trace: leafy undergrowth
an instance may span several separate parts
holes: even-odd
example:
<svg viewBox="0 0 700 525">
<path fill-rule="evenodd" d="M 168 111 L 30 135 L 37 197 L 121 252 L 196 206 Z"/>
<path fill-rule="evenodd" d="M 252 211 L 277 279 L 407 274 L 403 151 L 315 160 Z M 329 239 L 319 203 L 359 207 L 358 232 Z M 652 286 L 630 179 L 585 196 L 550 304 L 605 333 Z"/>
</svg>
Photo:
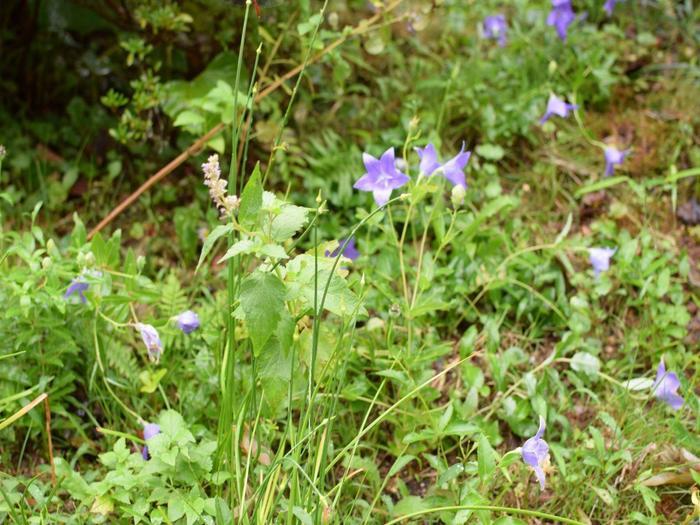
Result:
<svg viewBox="0 0 700 525">
<path fill-rule="evenodd" d="M 58 198 L 66 179 L 47 178 L 56 199 L 43 208 L 30 188 L 14 184 L 0 196 L 30 213 L 8 210 L 0 237 L 0 296 L 5 307 L 0 323 L 0 523 L 492 523 L 692 523 L 700 517 L 700 450 L 697 385 L 700 374 L 700 206 L 696 203 L 700 90 L 697 81 L 697 10 L 670 2 L 619 2 L 610 18 L 599 1 L 573 2 L 579 15 L 563 42 L 546 22 L 550 3 L 520 0 L 504 9 L 508 40 L 490 39 L 481 22 L 498 11 L 495 3 L 387 4 L 378 26 L 332 51 L 323 63 L 310 65 L 290 112 L 283 98 L 253 101 L 253 65 L 235 83 L 235 55 L 217 57 L 197 78 L 166 83 L 159 104 L 187 140 L 221 121 L 235 129 L 207 147 L 180 182 L 163 183 L 117 221 L 125 231 L 89 236 L 79 213 L 58 221 L 79 202 Z M 250 22 L 278 35 L 283 49 L 303 65 L 306 51 L 319 50 L 357 20 L 353 2 L 339 2 L 326 12 L 329 26 L 305 2 L 294 31 L 249 9 Z M 102 217 L 112 174 L 80 190 L 81 215 Z M 135 123 L 122 117 L 111 136 L 134 141 Z M 157 11 L 179 31 L 189 18 Z M 538 123 L 555 95 L 564 108 Z M 10 174 L 23 169 L 9 149 Z M 127 163 L 114 152 L 107 162 Z"/>
</svg>

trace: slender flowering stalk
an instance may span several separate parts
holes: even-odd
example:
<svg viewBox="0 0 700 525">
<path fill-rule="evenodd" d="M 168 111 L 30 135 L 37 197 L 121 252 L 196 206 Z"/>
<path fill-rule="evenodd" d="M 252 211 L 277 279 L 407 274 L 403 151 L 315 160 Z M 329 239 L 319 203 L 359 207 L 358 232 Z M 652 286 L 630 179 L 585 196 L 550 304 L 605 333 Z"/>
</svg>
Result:
<svg viewBox="0 0 700 525">
<path fill-rule="evenodd" d="M 183 312 L 176 317 L 177 324 L 181 331 L 185 334 L 189 334 L 196 330 L 200 327 L 200 321 L 198 316 L 194 311 L 188 310 Z"/>
<path fill-rule="evenodd" d="M 395 156 L 393 147 L 386 150 L 379 160 L 367 153 L 363 153 L 363 161 L 367 172 L 354 184 L 354 188 L 363 191 L 372 192 L 377 205 L 382 206 L 388 201 L 393 190 L 398 188 L 409 182 L 410 178 L 403 173 L 397 170 Z"/>
<path fill-rule="evenodd" d="M 446 178 L 455 186 L 461 186 L 466 189 L 467 185 L 464 170 L 471 156 L 471 151 L 465 151 L 465 145 L 463 142 L 461 150 L 456 156 L 442 164 L 438 160 L 437 152 L 433 144 L 429 144 L 424 148 L 415 148 L 420 160 L 419 170 L 424 176 L 440 175 Z"/>
<path fill-rule="evenodd" d="M 657 369 L 657 374 L 652 389 L 656 398 L 664 402 L 674 410 L 679 410 L 684 403 L 684 400 L 677 392 L 680 386 L 680 381 L 678 377 L 675 373 L 666 371 L 665 365 L 662 358 Z"/>
<path fill-rule="evenodd" d="M 147 441 L 160 433 L 160 426 L 154 423 L 145 423 L 143 432 L 144 440 Z M 148 447 L 144 446 L 142 449 L 142 456 L 144 460 L 149 460 L 150 457 Z"/>
<path fill-rule="evenodd" d="M 495 15 L 487 16 L 484 20 L 483 24 L 484 36 L 490 39 L 497 39 L 500 47 L 504 47 L 507 42 L 507 23 L 504 14 L 497 14 Z"/>
<path fill-rule="evenodd" d="M 542 124 L 548 120 L 551 116 L 556 115 L 564 118 L 568 117 L 570 111 L 578 109 L 578 105 L 567 103 L 553 94 L 550 94 L 545 113 L 539 122 Z"/>
<path fill-rule="evenodd" d="M 84 304 L 87 302 L 87 298 L 85 297 L 84 292 L 89 288 L 89 284 L 83 280 L 80 277 L 73 280 L 69 286 L 64 294 L 64 299 L 68 299 L 74 295 L 78 296 L 80 301 Z"/>
<path fill-rule="evenodd" d="M 576 17 L 571 4 L 571 0 L 552 0 L 552 9 L 549 14 L 547 20 L 547 25 L 554 26 L 560 39 L 564 41 L 566 40 L 568 33 L 568 27 L 572 24 Z"/>
<path fill-rule="evenodd" d="M 610 264 L 610 260 L 616 252 L 616 249 L 608 248 L 589 248 L 589 260 L 594 272 L 596 280 L 602 272 L 609 270 Z"/>
<path fill-rule="evenodd" d="M 146 346 L 149 357 L 154 362 L 158 363 L 163 351 L 163 347 L 158 332 L 151 324 L 134 323 L 134 327 L 139 331 L 143 341 Z"/>
<path fill-rule="evenodd" d="M 626 150 L 620 151 L 614 147 L 610 146 L 605 148 L 604 153 L 605 160 L 606 164 L 605 169 L 605 176 L 611 176 L 614 172 L 615 166 L 623 163 L 630 150 Z"/>
<path fill-rule="evenodd" d="M 354 238 L 350 238 L 345 247 L 343 251 L 343 256 L 347 258 L 352 260 L 356 260 L 360 255 L 359 251 L 357 250 Z M 332 253 L 326 249 L 325 256 L 333 258 L 337 257 L 340 252 L 341 248 L 346 241 L 345 239 L 339 239 L 339 245 Z"/>
<path fill-rule="evenodd" d="M 234 195 L 227 195 L 227 181 L 221 178 L 221 172 L 218 155 L 214 154 L 209 157 L 207 162 L 202 165 L 202 169 L 204 173 L 204 184 L 209 187 L 209 193 L 212 200 L 222 214 L 232 215 L 239 205 L 239 198 Z"/>
<path fill-rule="evenodd" d="M 546 441 L 542 439 L 546 427 L 546 423 L 544 417 L 540 416 L 539 421 L 539 427 L 537 433 L 523 444 L 521 451 L 522 458 L 525 463 L 534 469 L 535 473 L 540 485 L 542 491 L 545 487 L 545 475 L 543 467 L 548 455 L 549 447 Z"/>
</svg>

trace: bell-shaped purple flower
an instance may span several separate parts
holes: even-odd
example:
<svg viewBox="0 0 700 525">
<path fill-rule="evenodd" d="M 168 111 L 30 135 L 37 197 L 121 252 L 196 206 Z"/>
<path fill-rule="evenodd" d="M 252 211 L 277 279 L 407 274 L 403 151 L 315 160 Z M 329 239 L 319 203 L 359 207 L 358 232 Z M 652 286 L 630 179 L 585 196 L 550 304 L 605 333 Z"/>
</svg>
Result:
<svg viewBox="0 0 700 525">
<path fill-rule="evenodd" d="M 545 484 L 545 475 L 543 467 L 548 455 L 549 447 L 546 441 L 542 438 L 546 427 L 544 417 L 540 416 L 539 421 L 539 427 L 537 433 L 523 444 L 521 451 L 522 458 L 525 463 L 533 468 L 542 490 L 544 490 Z"/>
<path fill-rule="evenodd" d="M 135 326 L 139 331 L 143 341 L 147 348 L 148 354 L 150 359 L 156 362 L 158 362 L 163 351 L 163 347 L 158 332 L 152 325 L 148 324 L 136 323 Z"/>
<path fill-rule="evenodd" d="M 679 378 L 675 373 L 666 371 L 665 365 L 662 358 L 658 367 L 655 381 L 652 387 L 655 397 L 669 405 L 673 410 L 677 410 L 681 408 L 684 402 L 683 398 L 677 394 L 680 384 Z"/>
<path fill-rule="evenodd" d="M 608 270 L 610 266 L 610 260 L 616 252 L 616 249 L 608 248 L 588 248 L 589 256 L 589 260 L 594 272 L 595 277 L 598 278 L 601 273 Z"/>
<path fill-rule="evenodd" d="M 547 25 L 554 26 L 561 40 L 566 40 L 568 31 L 568 27 L 572 24 L 576 17 L 571 4 L 571 0 L 552 0 L 552 9 L 549 14 L 547 20 Z"/>
<path fill-rule="evenodd" d="M 372 192 L 377 206 L 383 206 L 389 199 L 392 191 L 406 184 L 410 179 L 406 174 L 397 171 L 395 157 L 393 148 L 389 148 L 384 153 L 379 160 L 367 153 L 363 153 L 363 161 L 367 172 L 354 184 L 354 188 L 359 190 Z"/>
<path fill-rule="evenodd" d="M 471 156 L 471 151 L 465 151 L 465 145 L 463 142 L 461 150 L 456 156 L 442 164 L 438 161 L 437 152 L 433 144 L 429 144 L 424 148 L 415 148 L 420 160 L 419 168 L 422 174 L 428 176 L 435 174 L 441 175 L 448 179 L 453 185 L 458 186 L 467 187 L 464 170 Z"/>
<path fill-rule="evenodd" d="M 149 440 L 155 436 L 160 433 L 160 428 L 158 424 L 152 423 L 145 423 L 144 426 L 143 434 L 145 442 Z M 148 447 L 144 446 L 142 449 L 142 457 L 147 461 L 150 457 Z"/>
<path fill-rule="evenodd" d="M 545 113 L 539 122 L 542 124 L 548 120 L 551 116 L 556 115 L 564 118 L 568 117 L 570 111 L 577 110 L 578 105 L 567 103 L 553 94 L 550 94 Z"/>
<path fill-rule="evenodd" d="M 506 17 L 502 14 L 497 14 L 495 15 L 487 16 L 484 20 L 483 24 L 484 36 L 490 39 L 497 39 L 500 47 L 504 47 L 507 42 L 507 35 L 506 37 L 507 28 Z"/>
<path fill-rule="evenodd" d="M 354 238 L 350 238 L 347 242 L 342 254 L 345 257 L 352 260 L 356 260 L 360 255 L 359 251 L 357 250 Z M 337 257 L 346 240 L 341 238 L 339 241 L 339 246 L 335 250 L 331 252 L 327 250 L 324 256 L 333 258 Z"/>
<path fill-rule="evenodd" d="M 78 278 L 73 280 L 64 294 L 64 299 L 67 299 L 74 295 L 77 295 L 82 303 L 88 302 L 84 294 L 84 293 L 89 287 L 89 283 L 85 282 L 80 278 Z"/>
<path fill-rule="evenodd" d="M 613 12 L 613 11 L 618 0 L 606 0 L 606 1 L 603 7 L 609 16 L 612 16 Z"/>
<path fill-rule="evenodd" d="M 619 165 L 623 163 L 626 157 L 629 153 L 629 150 L 620 151 L 614 147 L 610 146 L 605 148 L 604 153 L 606 163 L 605 170 L 605 176 L 609 176 L 613 174 L 615 165 Z"/>
<path fill-rule="evenodd" d="M 200 327 L 200 321 L 198 316 L 194 311 L 188 310 L 183 312 L 176 317 L 176 319 L 178 326 L 183 333 L 188 334 L 196 330 Z"/>
</svg>

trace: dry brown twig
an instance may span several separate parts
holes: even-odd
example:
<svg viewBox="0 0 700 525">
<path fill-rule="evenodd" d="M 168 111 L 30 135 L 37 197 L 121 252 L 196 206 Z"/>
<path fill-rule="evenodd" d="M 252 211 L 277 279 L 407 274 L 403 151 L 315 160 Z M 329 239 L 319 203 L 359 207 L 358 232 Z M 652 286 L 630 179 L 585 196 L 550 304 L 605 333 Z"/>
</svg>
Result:
<svg viewBox="0 0 700 525">
<path fill-rule="evenodd" d="M 206 144 L 210 140 L 224 129 L 224 124 L 219 123 L 196 141 L 188 148 L 153 175 L 144 183 L 119 204 L 89 232 L 88 239 L 92 239 L 94 235 L 103 229 L 150 188 L 166 177 L 191 157 L 199 152 Z M 361 22 L 352 30 L 327 46 L 321 51 L 309 59 L 307 65 L 315 63 L 341 45 L 351 37 L 363 34 L 374 29 L 372 25 L 382 18 L 386 14 L 397 8 L 404 0 L 395 0 L 371 17 Z M 257 103 L 282 86 L 287 81 L 303 71 L 305 64 L 300 64 L 293 68 L 282 76 L 272 82 L 254 97 L 254 102 Z"/>
</svg>

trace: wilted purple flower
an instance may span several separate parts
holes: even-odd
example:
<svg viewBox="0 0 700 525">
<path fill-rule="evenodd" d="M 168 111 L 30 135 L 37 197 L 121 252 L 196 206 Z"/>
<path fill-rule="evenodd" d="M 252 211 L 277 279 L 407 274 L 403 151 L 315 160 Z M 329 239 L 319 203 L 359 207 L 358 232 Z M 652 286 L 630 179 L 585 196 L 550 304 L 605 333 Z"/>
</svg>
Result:
<svg viewBox="0 0 700 525">
<path fill-rule="evenodd" d="M 471 151 L 464 151 L 465 145 L 463 142 L 461 150 L 456 156 L 441 165 L 438 160 L 437 152 L 433 144 L 429 144 L 424 148 L 415 148 L 420 160 L 419 168 L 422 174 L 429 176 L 435 174 L 441 175 L 448 179 L 454 185 L 459 185 L 465 188 L 467 187 L 464 170 L 471 156 Z"/>
<path fill-rule="evenodd" d="M 345 247 L 343 251 L 343 256 L 349 259 L 353 260 L 357 259 L 360 255 L 359 251 L 357 250 L 354 238 L 350 238 Z M 339 239 L 339 246 L 332 252 L 327 250 L 324 256 L 333 258 L 337 257 L 340 252 L 340 250 L 345 242 L 345 239 Z"/>
<path fill-rule="evenodd" d="M 149 440 L 155 436 L 160 433 L 160 428 L 158 424 L 152 423 L 145 423 L 144 426 L 143 434 L 145 442 Z M 142 456 L 144 460 L 148 460 L 150 456 L 149 455 L 148 447 L 144 446 L 142 449 Z"/>
<path fill-rule="evenodd" d="M 675 373 L 666 371 L 665 365 L 662 358 L 657 369 L 657 376 L 652 388 L 655 396 L 656 397 L 670 406 L 673 410 L 677 410 L 681 408 L 684 402 L 683 398 L 676 393 L 680 386 L 680 382 L 678 377 Z"/>
<path fill-rule="evenodd" d="M 149 358 L 156 362 L 158 362 L 163 351 L 163 347 L 158 332 L 152 325 L 148 324 L 137 323 L 134 325 L 139 331 L 143 341 L 147 348 Z"/>
<path fill-rule="evenodd" d="M 570 111 L 577 110 L 578 105 L 567 103 L 553 94 L 550 94 L 545 113 L 539 122 L 542 124 L 548 120 L 551 116 L 556 115 L 564 118 L 568 117 Z"/>
<path fill-rule="evenodd" d="M 89 284 L 79 278 L 73 280 L 64 294 L 64 299 L 67 299 L 73 295 L 77 294 L 82 304 L 87 302 L 84 292 L 89 288 Z"/>
<path fill-rule="evenodd" d="M 604 5 L 604 9 L 610 17 L 611 16 L 612 16 L 613 11 L 618 0 L 606 0 L 605 4 Z"/>
<path fill-rule="evenodd" d="M 498 40 L 499 46 L 503 47 L 506 45 L 507 37 L 506 38 L 507 25 L 505 17 L 503 14 L 487 16 L 484 20 L 483 27 L 485 37 Z"/>
<path fill-rule="evenodd" d="M 176 317 L 177 322 L 179 327 L 185 334 L 189 334 L 196 330 L 200 327 L 200 321 L 198 315 L 194 312 L 190 310 L 187 310 Z"/>
<path fill-rule="evenodd" d="M 549 14 L 547 20 L 547 25 L 554 26 L 559 36 L 562 40 L 566 40 L 569 25 L 575 20 L 575 14 L 571 5 L 571 0 L 552 0 L 552 9 Z"/>
<path fill-rule="evenodd" d="M 610 258 L 616 253 L 616 249 L 608 248 L 588 248 L 589 256 L 589 260 L 594 272 L 596 278 L 598 278 L 601 273 L 608 270 L 610 266 Z"/>
<path fill-rule="evenodd" d="M 629 154 L 629 150 L 620 151 L 614 147 L 610 146 L 605 148 L 604 153 L 606 163 L 605 172 L 605 176 L 611 176 L 614 172 L 614 166 L 617 165 L 622 164 L 625 158 Z"/>
<path fill-rule="evenodd" d="M 367 173 L 360 178 L 354 185 L 354 188 L 363 191 L 371 191 L 378 206 L 384 205 L 389 199 L 392 191 L 406 184 L 411 179 L 406 175 L 398 171 L 396 167 L 394 149 L 393 147 L 386 150 L 379 160 L 367 153 L 363 153 L 363 160 Z"/>
<path fill-rule="evenodd" d="M 539 421 L 539 427 L 537 433 L 523 444 L 521 451 L 522 458 L 525 463 L 533 468 L 542 490 L 544 490 L 545 484 L 545 474 L 542 467 L 548 455 L 549 447 L 546 441 L 542 437 L 546 427 L 544 417 L 540 416 Z"/>
</svg>

